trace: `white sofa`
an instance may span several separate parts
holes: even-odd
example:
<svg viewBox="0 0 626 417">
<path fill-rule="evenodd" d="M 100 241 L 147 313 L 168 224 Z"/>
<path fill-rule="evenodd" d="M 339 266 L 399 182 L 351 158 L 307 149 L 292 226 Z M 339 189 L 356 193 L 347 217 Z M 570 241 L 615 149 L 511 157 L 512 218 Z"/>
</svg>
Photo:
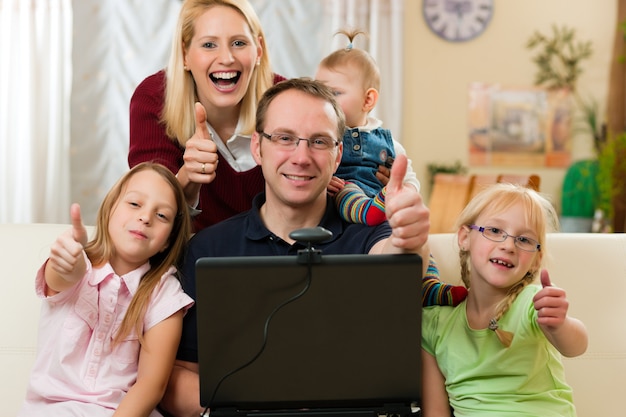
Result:
<svg viewBox="0 0 626 417">
<path fill-rule="evenodd" d="M 574 389 L 575 400 L 579 417 L 623 417 L 626 413 L 621 404 L 621 395 L 626 395 L 625 381 L 626 375 L 626 234 L 554 234 L 549 237 L 547 248 L 553 257 L 548 263 L 553 283 L 567 289 L 571 305 L 571 313 L 585 322 L 589 330 L 590 342 L 587 353 L 578 358 L 565 360 L 567 377 Z M 67 229 L 68 225 L 33 224 L 29 225 L 0 224 L 0 247 L 1 265 L 9 267 L 3 275 L 0 296 L 0 368 L 0 403 L 2 407 L 1 416 L 15 416 L 23 400 L 30 370 L 35 356 L 39 302 L 34 293 L 34 278 L 36 271 L 48 255 L 49 247 L 59 233 Z M 458 257 L 453 234 L 437 234 L 430 237 L 432 249 L 438 260 L 444 277 L 458 277 Z"/>
<path fill-rule="evenodd" d="M 35 293 L 34 280 L 36 272 L 49 254 L 49 248 L 59 234 L 68 229 L 69 225 L 55 224 L 0 224 L 0 264 L 9 268 L 1 277 L 0 307 L 0 366 L 2 370 L 0 378 L 0 403 L 2 407 L 1 416 L 11 417 L 16 415 L 23 401 L 31 367 L 35 358 L 40 302 Z"/>
</svg>

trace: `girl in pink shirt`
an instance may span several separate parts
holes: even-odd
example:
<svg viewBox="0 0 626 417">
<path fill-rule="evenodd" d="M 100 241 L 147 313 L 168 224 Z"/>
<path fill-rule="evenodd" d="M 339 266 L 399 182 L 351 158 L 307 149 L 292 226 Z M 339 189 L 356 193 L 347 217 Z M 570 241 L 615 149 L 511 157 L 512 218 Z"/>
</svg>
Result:
<svg viewBox="0 0 626 417">
<path fill-rule="evenodd" d="M 180 337 L 184 312 L 193 304 L 193 300 L 183 292 L 173 265 L 178 263 L 190 235 L 191 223 L 183 191 L 174 175 L 164 166 L 152 163 L 142 163 L 135 167 L 118 181 L 105 197 L 98 214 L 94 239 L 88 243 L 78 204 L 71 207 L 72 227 L 58 238 L 52 246 L 49 259 L 39 271 L 36 280 L 36 292 L 43 300 L 39 329 L 38 354 L 31 376 L 25 402 L 19 414 L 24 417 L 41 416 L 161 416 L 155 409 L 163 394 L 173 365 Z"/>
</svg>

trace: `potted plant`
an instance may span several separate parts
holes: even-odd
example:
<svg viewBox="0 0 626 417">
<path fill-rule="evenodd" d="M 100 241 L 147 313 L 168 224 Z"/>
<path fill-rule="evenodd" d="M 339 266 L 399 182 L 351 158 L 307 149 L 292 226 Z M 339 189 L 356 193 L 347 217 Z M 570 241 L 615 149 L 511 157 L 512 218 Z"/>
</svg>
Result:
<svg viewBox="0 0 626 417">
<path fill-rule="evenodd" d="M 467 173 L 467 168 L 458 160 L 453 163 L 455 164 L 435 163 L 431 163 L 427 164 L 427 168 L 429 181 L 429 189 L 432 191 L 435 175 L 438 173 L 463 174 Z"/>
<path fill-rule="evenodd" d="M 566 89 L 572 94 L 575 106 L 580 113 L 571 132 L 579 132 L 583 130 L 593 138 L 596 157 L 600 152 L 606 136 L 602 125 L 599 121 L 597 102 L 593 99 L 584 100 L 577 91 L 577 82 L 582 72 L 581 62 L 591 57 L 593 52 L 592 43 L 588 41 L 577 41 L 575 30 L 566 26 L 560 27 L 553 25 L 551 36 L 536 32 L 529 38 L 526 48 L 540 51 L 532 58 L 537 66 L 537 72 L 535 76 L 535 85 L 544 87 L 549 90 Z M 561 223 L 563 231 L 578 232 L 591 232 L 593 217 L 599 202 L 599 192 L 597 178 L 599 170 L 597 158 L 572 162 L 566 173 L 563 184 L 561 199 Z"/>
</svg>

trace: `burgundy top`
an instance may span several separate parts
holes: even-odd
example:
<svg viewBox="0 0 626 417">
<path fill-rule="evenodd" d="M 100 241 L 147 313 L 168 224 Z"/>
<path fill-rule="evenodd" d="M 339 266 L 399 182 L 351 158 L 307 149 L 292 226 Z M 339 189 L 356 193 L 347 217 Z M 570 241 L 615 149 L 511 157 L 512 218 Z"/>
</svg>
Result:
<svg viewBox="0 0 626 417">
<path fill-rule="evenodd" d="M 131 168 L 144 161 L 160 162 L 176 174 L 183 163 L 184 147 L 166 135 L 165 126 L 159 122 L 164 100 L 166 78 L 163 70 L 148 77 L 138 85 L 130 101 L 130 141 L 128 163 Z M 204 184 L 200 191 L 198 208 L 203 212 L 194 217 L 194 230 L 198 231 L 250 208 L 253 197 L 264 189 L 264 179 L 259 165 L 245 172 L 236 172 L 223 157 L 217 167 L 215 180 L 209 184 Z M 284 80 L 282 76 L 275 74 L 274 83 Z"/>
</svg>

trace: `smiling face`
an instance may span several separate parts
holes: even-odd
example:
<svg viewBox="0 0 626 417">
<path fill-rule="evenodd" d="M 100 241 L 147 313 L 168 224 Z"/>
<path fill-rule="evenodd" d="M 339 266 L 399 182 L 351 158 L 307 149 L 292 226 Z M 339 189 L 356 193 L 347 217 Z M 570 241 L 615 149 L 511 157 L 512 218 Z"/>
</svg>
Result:
<svg viewBox="0 0 626 417">
<path fill-rule="evenodd" d="M 285 149 L 256 133 L 252 137 L 251 149 L 257 163 L 261 165 L 266 182 L 266 203 L 292 207 L 326 207 L 326 189 L 341 160 L 342 144 L 329 150 L 313 150 L 308 147 L 306 141 L 300 141 L 296 149 Z M 337 140 L 338 128 L 338 118 L 331 103 L 301 91 L 288 90 L 277 95 L 269 105 L 265 114 L 263 130 L 266 134 L 279 133 L 287 133 L 303 138 L 328 137 Z"/>
<path fill-rule="evenodd" d="M 154 255 L 166 249 L 169 243 L 169 239 L 177 212 L 176 198 L 170 186 L 159 174 L 152 170 L 144 170 L 138 172 L 131 177 L 123 189 L 112 210 L 108 224 L 108 231 L 114 250 L 109 261 L 118 275 L 122 275 L 131 271 L 144 264 Z"/>
<path fill-rule="evenodd" d="M 243 15 L 233 8 L 225 6 L 213 6 L 205 11 L 196 21 L 194 25 L 194 34 L 188 47 L 184 47 L 184 64 L 191 72 L 195 80 L 198 97 L 209 113 L 213 110 L 222 110 L 239 106 L 241 101 L 246 93 L 256 65 L 262 54 L 262 49 L 259 39 L 255 39 Z"/>
<path fill-rule="evenodd" d="M 534 272 L 540 267 L 542 253 L 525 251 L 515 246 L 513 238 L 509 236 L 502 242 L 495 242 L 484 237 L 480 231 L 463 226 L 458 233 L 458 239 L 459 247 L 469 250 L 470 258 L 470 288 L 490 287 L 505 293 L 509 288 L 521 280 L 529 271 Z M 487 211 L 477 217 L 475 222 L 477 226 L 498 228 L 513 236 L 523 236 L 539 241 L 539 237 L 533 229 L 528 226 L 526 213 L 522 202 L 515 202 L 509 207 L 497 213 Z"/>
</svg>

